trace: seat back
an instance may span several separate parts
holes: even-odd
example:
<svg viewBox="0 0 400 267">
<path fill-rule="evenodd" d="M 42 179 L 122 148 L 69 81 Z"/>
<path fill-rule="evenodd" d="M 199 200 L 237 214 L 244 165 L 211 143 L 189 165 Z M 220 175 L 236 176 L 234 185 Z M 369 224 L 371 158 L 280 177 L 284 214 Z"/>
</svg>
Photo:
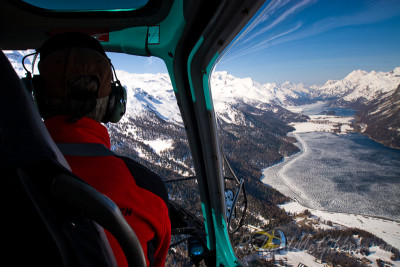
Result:
<svg viewBox="0 0 400 267">
<path fill-rule="evenodd" d="M 85 266 L 116 266 L 116 262 L 100 225 L 110 231 L 120 243 L 130 265 L 145 266 L 145 258 L 138 239 L 123 217 L 114 203 L 71 173 L 68 164 L 49 135 L 31 97 L 5 56 L 1 51 L 0 56 L 0 170 L 3 184 L 1 187 L 3 230 L 2 240 L 6 247 L 3 260 L 17 266 Z"/>
</svg>

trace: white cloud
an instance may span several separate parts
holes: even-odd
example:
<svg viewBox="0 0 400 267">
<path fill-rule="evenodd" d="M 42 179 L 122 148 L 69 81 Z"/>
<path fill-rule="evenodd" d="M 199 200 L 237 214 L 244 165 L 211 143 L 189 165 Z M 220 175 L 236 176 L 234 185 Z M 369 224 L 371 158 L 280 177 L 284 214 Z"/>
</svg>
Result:
<svg viewBox="0 0 400 267">
<path fill-rule="evenodd" d="M 379 22 L 400 15 L 400 1 L 393 0 L 377 1 L 371 1 L 359 4 L 359 11 L 356 12 L 346 11 L 347 4 L 343 4 L 343 11 L 318 20 L 317 8 L 316 10 L 316 16 L 304 16 L 294 17 L 305 9 L 319 3 L 314 0 L 303 0 L 299 2 L 284 0 L 277 0 L 269 3 L 260 14 L 235 42 L 228 54 L 224 59 L 225 63 L 233 59 L 239 57 L 261 50 L 274 45 L 285 43 L 321 34 L 337 28 L 349 26 L 361 25 Z"/>
</svg>

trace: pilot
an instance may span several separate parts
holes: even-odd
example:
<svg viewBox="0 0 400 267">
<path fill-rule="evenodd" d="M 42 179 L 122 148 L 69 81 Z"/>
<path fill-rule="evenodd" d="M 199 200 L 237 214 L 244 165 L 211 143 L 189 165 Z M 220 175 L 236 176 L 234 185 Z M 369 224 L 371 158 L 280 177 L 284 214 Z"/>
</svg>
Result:
<svg viewBox="0 0 400 267">
<path fill-rule="evenodd" d="M 65 157 L 74 173 L 96 189 L 113 200 L 118 206 L 125 218 L 136 234 L 144 251 L 148 266 L 164 266 L 171 238 L 171 226 L 168 207 L 168 196 L 165 186 L 160 177 L 148 169 L 129 158 L 112 155 L 109 135 L 106 127 L 101 122 L 117 121 L 123 115 L 125 107 L 124 88 L 113 82 L 113 67 L 102 46 L 96 39 L 86 34 L 74 32 L 55 35 L 46 41 L 38 50 L 40 57 L 38 67 L 40 74 L 39 78 L 34 81 L 34 91 L 37 98 L 38 107 L 47 128 L 54 141 L 60 145 L 71 144 L 99 144 L 111 153 L 91 154 L 83 147 L 71 154 L 66 153 Z M 119 266 L 127 266 L 127 262 L 121 248 L 111 234 L 106 233 Z"/>
</svg>

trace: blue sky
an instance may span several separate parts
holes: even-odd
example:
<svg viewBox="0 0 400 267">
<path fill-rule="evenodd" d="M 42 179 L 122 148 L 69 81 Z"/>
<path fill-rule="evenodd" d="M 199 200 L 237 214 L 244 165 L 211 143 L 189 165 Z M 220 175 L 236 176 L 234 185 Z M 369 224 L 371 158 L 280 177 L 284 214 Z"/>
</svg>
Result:
<svg viewBox="0 0 400 267">
<path fill-rule="evenodd" d="M 325 0 L 321 1 L 311 0 L 275 0 L 267 2 L 257 16 L 221 59 L 216 68 L 217 72 L 225 70 L 237 77 L 250 77 L 261 83 L 273 82 L 280 83 L 287 81 L 298 83 L 302 82 L 309 85 L 325 83 L 328 79 L 341 79 L 355 69 L 382 71 L 389 71 L 396 67 L 400 66 L 400 0 Z M 110 55 L 116 68 L 138 73 L 153 72 L 166 72 L 163 62 L 156 58 L 131 57 L 128 61 L 123 55 Z"/>
</svg>

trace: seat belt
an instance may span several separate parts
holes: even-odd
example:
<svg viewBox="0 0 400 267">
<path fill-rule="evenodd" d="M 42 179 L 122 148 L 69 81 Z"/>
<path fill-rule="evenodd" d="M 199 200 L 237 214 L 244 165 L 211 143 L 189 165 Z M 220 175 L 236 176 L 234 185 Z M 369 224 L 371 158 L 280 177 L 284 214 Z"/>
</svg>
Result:
<svg viewBox="0 0 400 267">
<path fill-rule="evenodd" d="M 109 149 L 104 145 L 99 143 L 57 143 L 57 145 L 59 149 L 64 156 L 79 156 L 94 157 L 115 156 L 120 156 Z"/>
</svg>

